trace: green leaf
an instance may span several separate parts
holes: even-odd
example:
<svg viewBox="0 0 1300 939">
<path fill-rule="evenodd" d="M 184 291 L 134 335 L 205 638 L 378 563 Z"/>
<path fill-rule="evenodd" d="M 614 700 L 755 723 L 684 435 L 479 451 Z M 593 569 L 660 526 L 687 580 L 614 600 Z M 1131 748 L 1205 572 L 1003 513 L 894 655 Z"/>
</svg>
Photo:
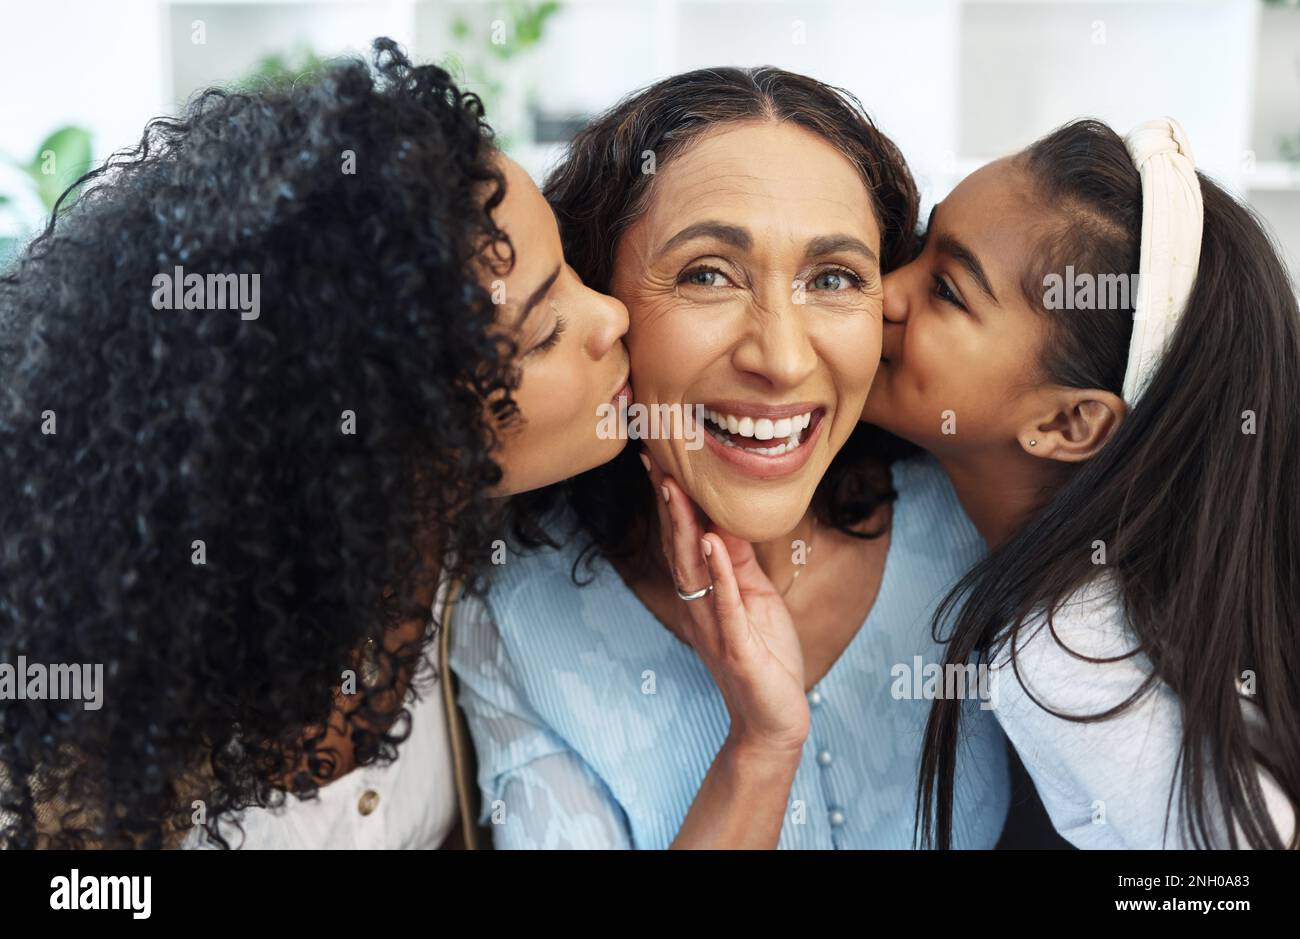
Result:
<svg viewBox="0 0 1300 939">
<path fill-rule="evenodd" d="M 321 71 L 327 61 L 309 47 L 303 46 L 292 52 L 277 51 L 263 55 L 246 75 L 232 83 L 232 89 L 238 92 L 256 92 L 268 89 L 288 88 L 300 81 L 310 77 Z"/>
<path fill-rule="evenodd" d="M 59 197 L 68 186 L 90 169 L 93 161 L 92 137 L 89 131 L 77 126 L 65 126 L 55 131 L 41 143 L 32 162 L 23 168 L 35 182 L 38 194 L 47 210 L 52 210 Z"/>
</svg>

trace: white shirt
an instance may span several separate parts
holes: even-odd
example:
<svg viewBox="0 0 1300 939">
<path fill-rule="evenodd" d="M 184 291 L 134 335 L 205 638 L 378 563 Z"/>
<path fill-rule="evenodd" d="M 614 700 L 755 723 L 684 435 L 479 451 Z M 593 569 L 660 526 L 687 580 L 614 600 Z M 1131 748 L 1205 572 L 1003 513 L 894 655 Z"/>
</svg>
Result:
<svg viewBox="0 0 1300 939">
<path fill-rule="evenodd" d="M 1052 618 L 1056 639 L 1040 614 L 1022 628 L 1015 651 L 1015 670 L 1010 666 L 1011 647 L 1002 650 L 991 667 L 994 713 L 1019 754 L 1057 831 L 1078 848 L 1147 849 L 1191 847 L 1180 811 L 1177 764 L 1183 727 L 1180 700 L 1167 685 L 1159 681 L 1146 695 L 1112 718 L 1087 724 L 1052 715 L 1043 705 L 1066 715 L 1098 715 L 1127 699 L 1151 673 L 1147 656 L 1135 655 L 1112 662 L 1096 663 L 1077 657 L 1112 658 L 1124 655 L 1137 646 L 1109 578 L 1102 576 L 1067 600 Z M 1295 827 L 1294 811 L 1273 777 L 1261 767 L 1259 773 L 1264 799 L 1283 839 L 1289 838 Z M 1266 744 L 1266 729 L 1257 706 L 1244 696 L 1241 705 L 1255 739 Z M 1214 794 L 1209 792 L 1206 804 L 1221 817 Z M 1219 830 L 1215 846 L 1227 846 L 1226 831 Z"/>
<path fill-rule="evenodd" d="M 247 808 L 240 816 L 245 835 L 241 844 L 238 833 L 227 835 L 232 847 L 252 849 L 438 849 L 457 824 L 456 790 L 441 679 L 432 684 L 426 679 L 417 682 L 424 690 L 417 702 L 413 691 L 406 700 L 412 716 L 409 736 L 398 748 L 398 759 L 385 766 L 370 765 L 357 768 L 320 788 L 315 798 L 305 800 L 289 793 L 279 809 Z M 187 849 L 212 847 L 198 826 L 189 832 L 182 846 Z M 432 612 L 436 622 L 440 620 L 446 584 L 442 586 Z M 437 675 L 437 648 L 430 650 L 425 660 Z M 422 666 L 420 676 L 429 675 Z"/>
</svg>

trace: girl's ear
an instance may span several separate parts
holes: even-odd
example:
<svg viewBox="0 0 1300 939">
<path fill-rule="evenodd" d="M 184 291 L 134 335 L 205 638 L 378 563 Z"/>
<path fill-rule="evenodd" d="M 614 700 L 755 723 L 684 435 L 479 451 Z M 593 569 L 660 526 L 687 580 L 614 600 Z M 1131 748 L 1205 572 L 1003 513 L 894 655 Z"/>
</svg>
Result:
<svg viewBox="0 0 1300 939">
<path fill-rule="evenodd" d="M 1018 436 L 1019 444 L 1025 452 L 1033 456 L 1065 462 L 1082 462 L 1094 456 L 1105 444 L 1126 416 L 1127 407 L 1122 398 L 1105 389 L 1050 388 L 1037 417 L 1026 422 Z"/>
</svg>

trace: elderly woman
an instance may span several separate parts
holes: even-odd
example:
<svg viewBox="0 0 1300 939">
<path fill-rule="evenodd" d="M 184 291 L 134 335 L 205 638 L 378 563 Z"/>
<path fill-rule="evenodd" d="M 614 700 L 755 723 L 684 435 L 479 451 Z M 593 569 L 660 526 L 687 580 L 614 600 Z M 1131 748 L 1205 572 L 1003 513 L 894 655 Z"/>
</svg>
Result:
<svg viewBox="0 0 1300 939">
<path fill-rule="evenodd" d="M 928 705 L 901 676 L 943 659 L 928 622 L 938 598 L 985 550 L 937 463 L 858 422 L 881 356 L 883 272 L 910 259 L 917 193 L 902 157 L 851 97 L 805 77 L 764 68 L 703 70 L 670 78 L 624 100 L 582 132 L 547 184 L 570 262 L 587 282 L 626 303 L 635 404 L 703 414 L 705 435 L 681 426 L 643 443 L 654 463 L 630 448 L 611 464 L 517 503 L 512 545 L 487 598 L 463 601 L 452 622 L 452 664 L 477 752 L 482 822 L 491 821 L 497 847 L 667 847 L 900 848 L 912 846 L 915 782 Z M 1008 809 L 1005 738 L 974 700 L 955 785 L 954 845 L 978 849 L 995 845 Z M 710 611 L 737 598 L 734 582 L 763 583 L 786 603 L 751 610 L 749 633 L 722 637 Z M 709 521 L 712 572 L 678 560 L 705 546 L 673 544 L 692 501 Z"/>
</svg>

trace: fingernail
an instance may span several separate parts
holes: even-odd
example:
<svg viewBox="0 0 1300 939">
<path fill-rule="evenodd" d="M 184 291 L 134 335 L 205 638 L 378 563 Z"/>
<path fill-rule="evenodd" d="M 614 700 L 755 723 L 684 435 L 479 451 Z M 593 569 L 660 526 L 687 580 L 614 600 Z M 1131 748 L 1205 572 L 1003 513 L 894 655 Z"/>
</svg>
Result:
<svg viewBox="0 0 1300 939">
<path fill-rule="evenodd" d="M 651 463 L 649 457 L 643 452 L 639 454 L 641 461 L 647 472 L 651 471 Z"/>
<path fill-rule="evenodd" d="M 704 556 L 707 557 L 711 556 L 712 547 L 710 542 L 705 538 L 701 538 L 701 549 Z"/>
<path fill-rule="evenodd" d="M 669 491 L 665 485 L 661 485 L 660 489 L 664 499 L 665 503 L 668 503 L 670 499 L 670 495 Z"/>
</svg>

